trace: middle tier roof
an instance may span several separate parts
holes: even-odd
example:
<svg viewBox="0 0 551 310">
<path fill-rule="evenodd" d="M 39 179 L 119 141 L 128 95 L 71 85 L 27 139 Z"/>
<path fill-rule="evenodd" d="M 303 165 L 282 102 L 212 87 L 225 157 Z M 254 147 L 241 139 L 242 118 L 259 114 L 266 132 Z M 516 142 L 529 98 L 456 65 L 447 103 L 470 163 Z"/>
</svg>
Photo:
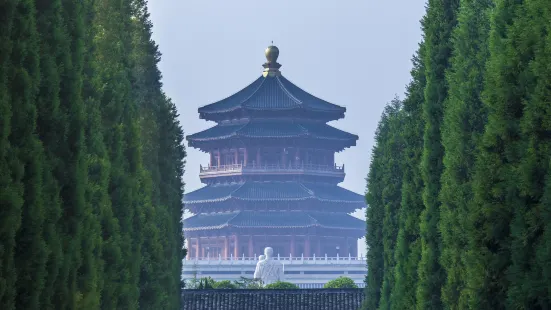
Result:
<svg viewBox="0 0 551 310">
<path fill-rule="evenodd" d="M 304 142 L 310 141 L 318 145 L 325 145 L 339 151 L 347 147 L 354 146 L 358 140 L 358 136 L 338 129 L 321 122 L 303 121 L 296 121 L 276 119 L 255 119 L 236 123 L 230 122 L 222 123 L 203 131 L 187 136 L 189 146 L 196 147 L 206 151 L 220 146 L 223 141 L 230 143 L 233 140 L 249 140 L 264 141 L 268 139 L 273 140 L 285 140 L 281 143 L 288 143 L 288 139 L 300 139 Z"/>
<path fill-rule="evenodd" d="M 291 181 L 244 181 L 246 182 L 233 183 L 211 184 L 189 193 L 184 196 L 184 203 L 188 209 L 198 210 L 201 206 L 210 206 L 210 208 L 201 210 L 208 213 L 207 209 L 219 209 L 212 206 L 221 205 L 228 202 L 236 201 L 242 204 L 248 202 L 259 204 L 262 203 L 275 203 L 280 202 L 284 203 L 297 202 L 303 203 L 309 201 L 316 202 L 319 204 L 328 204 L 338 206 L 334 211 L 350 212 L 365 207 L 365 200 L 364 196 L 358 194 L 333 184 Z"/>
</svg>

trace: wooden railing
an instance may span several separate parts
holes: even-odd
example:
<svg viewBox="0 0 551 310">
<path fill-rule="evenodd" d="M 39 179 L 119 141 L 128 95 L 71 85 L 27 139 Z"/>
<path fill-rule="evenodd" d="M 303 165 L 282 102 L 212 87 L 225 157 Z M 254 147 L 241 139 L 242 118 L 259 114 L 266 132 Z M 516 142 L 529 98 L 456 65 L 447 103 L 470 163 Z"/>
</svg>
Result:
<svg viewBox="0 0 551 310">
<path fill-rule="evenodd" d="M 366 264 L 366 257 L 360 256 L 361 257 L 345 256 L 328 257 L 327 255 L 318 257 L 314 256 L 310 257 L 298 256 L 300 257 L 284 256 L 278 256 L 273 257 L 274 260 L 278 260 L 285 264 L 317 264 L 321 265 L 330 264 Z M 243 256 L 234 258 L 232 254 L 230 257 L 225 258 L 220 255 L 212 257 L 210 256 L 197 258 L 193 257 L 187 257 L 186 260 L 194 264 L 256 264 L 258 261 L 258 256 L 250 257 Z"/>
<path fill-rule="evenodd" d="M 247 172 L 286 172 L 295 173 L 300 171 L 336 173 L 344 173 L 344 164 L 340 166 L 336 165 L 333 166 L 329 165 L 320 165 L 314 164 L 282 165 L 276 164 L 264 165 L 250 164 L 246 165 L 240 164 L 230 164 L 232 165 L 210 166 L 200 166 L 200 173 L 204 175 L 207 174 L 227 174 Z"/>
</svg>

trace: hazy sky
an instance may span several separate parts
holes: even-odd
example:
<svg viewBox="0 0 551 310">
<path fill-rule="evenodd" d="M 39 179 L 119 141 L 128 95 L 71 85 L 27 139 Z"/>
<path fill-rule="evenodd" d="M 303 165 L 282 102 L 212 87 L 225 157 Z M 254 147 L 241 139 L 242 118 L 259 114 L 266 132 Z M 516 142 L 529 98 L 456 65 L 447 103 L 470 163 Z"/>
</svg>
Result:
<svg viewBox="0 0 551 310">
<path fill-rule="evenodd" d="M 178 106 L 181 120 L 186 135 L 198 132 L 214 125 L 198 118 L 198 107 L 220 100 L 238 91 L 260 76 L 265 62 L 264 49 L 273 41 L 280 51 L 278 62 L 282 64 L 281 73 L 298 86 L 320 98 L 347 108 L 345 118 L 329 124 L 360 136 L 357 145 L 336 155 L 336 162 L 346 166 L 346 177 L 341 186 L 361 194 L 365 192 L 366 182 L 375 130 L 383 108 L 397 94 L 401 97 L 410 78 L 411 60 L 421 38 L 420 21 L 425 9 L 425 0 L 347 0 L 343 1 L 285 0 L 278 1 L 246 0 L 223 1 L 203 0 L 152 0 L 149 4 L 155 39 L 163 55 L 160 67 L 163 74 L 164 90 Z M 202 187 L 198 176 L 200 164 L 207 165 L 208 155 L 192 148 L 187 148 L 188 153 L 185 178 L 186 192 Z M 353 214 L 365 220 L 364 209 Z M 365 245 L 362 238 L 359 249 L 365 254 Z"/>
</svg>

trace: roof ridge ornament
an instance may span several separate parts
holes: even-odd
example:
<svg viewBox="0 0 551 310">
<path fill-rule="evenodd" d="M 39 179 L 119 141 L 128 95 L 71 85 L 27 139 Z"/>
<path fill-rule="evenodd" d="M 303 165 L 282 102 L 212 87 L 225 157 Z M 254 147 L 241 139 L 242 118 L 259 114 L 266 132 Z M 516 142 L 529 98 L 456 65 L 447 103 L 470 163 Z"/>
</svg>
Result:
<svg viewBox="0 0 551 310">
<path fill-rule="evenodd" d="M 265 55 L 267 60 L 267 62 L 263 64 L 264 69 L 263 72 L 263 76 L 265 77 L 269 76 L 271 77 L 278 76 L 282 75 L 279 69 L 281 66 L 281 64 L 277 63 L 277 59 L 279 55 L 279 50 L 275 45 L 274 47 L 273 42 L 272 40 L 272 45 L 268 46 L 265 51 Z"/>
</svg>

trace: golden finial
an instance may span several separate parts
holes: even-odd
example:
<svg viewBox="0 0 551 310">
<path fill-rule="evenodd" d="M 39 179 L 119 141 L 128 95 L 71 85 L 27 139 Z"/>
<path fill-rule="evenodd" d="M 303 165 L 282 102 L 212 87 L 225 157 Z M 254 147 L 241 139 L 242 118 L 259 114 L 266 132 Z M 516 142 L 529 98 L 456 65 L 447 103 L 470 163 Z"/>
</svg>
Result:
<svg viewBox="0 0 551 310">
<path fill-rule="evenodd" d="M 273 42 L 272 40 L 272 45 L 268 46 L 265 51 L 265 55 L 268 63 L 274 63 L 276 62 L 279 55 L 279 50 L 275 45 L 274 47 Z"/>
<path fill-rule="evenodd" d="M 281 66 L 278 62 L 277 64 L 277 59 L 279 55 L 279 50 L 275 45 L 274 47 L 273 42 L 272 40 L 272 45 L 268 46 L 265 51 L 265 54 L 267 61 L 263 66 L 265 69 L 263 73 L 265 77 L 269 75 L 270 76 L 280 75 L 279 69 Z"/>
</svg>

